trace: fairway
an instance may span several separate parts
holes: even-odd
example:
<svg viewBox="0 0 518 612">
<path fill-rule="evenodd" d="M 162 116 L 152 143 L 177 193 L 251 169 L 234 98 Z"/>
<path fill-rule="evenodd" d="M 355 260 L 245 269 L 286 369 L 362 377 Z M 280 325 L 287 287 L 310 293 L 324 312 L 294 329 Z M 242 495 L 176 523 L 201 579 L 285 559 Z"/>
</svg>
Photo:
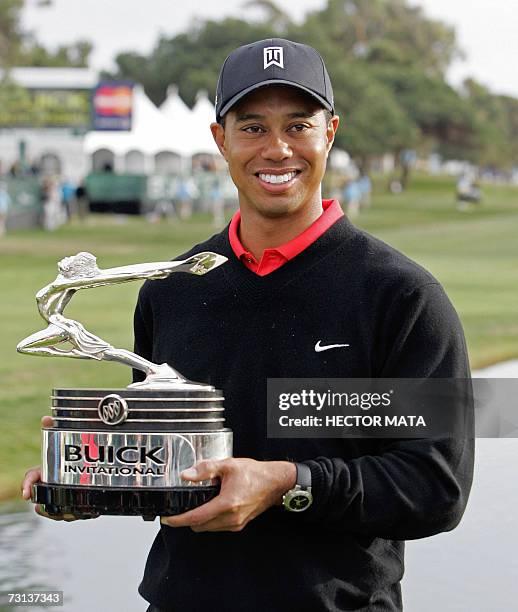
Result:
<svg viewBox="0 0 518 612">
<path fill-rule="evenodd" d="M 2 443 L 0 447 L 0 499 L 18 495 L 19 483 L 26 469 L 39 462 L 40 445 L 39 418 L 50 413 L 50 391 L 55 386 L 125 386 L 129 381 L 129 370 L 116 364 L 33 357 L 16 354 L 15 347 L 19 340 L 46 325 L 36 311 L 35 292 L 55 277 L 57 260 L 85 249 L 95 254 L 101 267 L 170 259 L 215 232 L 207 215 L 199 215 L 188 221 L 175 221 L 153 224 L 138 218 L 119 218 L 112 216 L 92 216 L 86 225 L 75 223 L 51 233 L 35 230 L 13 232 L 0 240 L 0 285 L 2 293 L 0 316 L 2 331 L 0 374 L 2 393 Z M 453 179 L 420 177 L 415 179 L 407 193 L 396 196 L 386 193 L 383 183 L 376 184 L 372 207 L 363 213 L 356 223 L 425 266 L 441 281 L 460 315 L 466 333 L 472 367 L 477 368 L 518 356 L 518 188 L 484 185 L 484 202 L 478 209 L 463 213 L 455 209 Z M 139 283 L 131 283 L 81 292 L 67 310 L 67 315 L 81 321 L 86 328 L 117 346 L 130 348 L 132 344 L 132 316 Z"/>
</svg>

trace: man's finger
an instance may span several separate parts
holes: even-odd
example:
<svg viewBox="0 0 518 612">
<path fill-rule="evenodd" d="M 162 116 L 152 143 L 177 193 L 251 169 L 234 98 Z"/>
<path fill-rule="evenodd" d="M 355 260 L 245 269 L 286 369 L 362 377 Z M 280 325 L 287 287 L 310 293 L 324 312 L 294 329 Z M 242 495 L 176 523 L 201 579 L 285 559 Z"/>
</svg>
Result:
<svg viewBox="0 0 518 612">
<path fill-rule="evenodd" d="M 52 417 L 47 415 L 41 418 L 41 426 L 44 428 L 49 428 L 54 426 L 54 422 Z"/>
<path fill-rule="evenodd" d="M 23 481 L 21 489 L 22 497 L 23 499 L 28 500 L 30 497 L 30 486 L 26 484 L 26 483 L 25 479 L 24 482 Z"/>
<path fill-rule="evenodd" d="M 161 523 L 173 527 L 189 527 L 195 525 L 201 525 L 214 519 L 223 513 L 228 511 L 225 502 L 221 500 L 220 495 L 217 496 L 217 497 L 199 507 L 175 516 L 161 517 Z"/>
<path fill-rule="evenodd" d="M 35 467 L 28 470 L 25 475 L 22 485 L 22 497 L 25 499 L 30 499 L 32 485 L 37 482 L 41 479 L 41 471 L 39 467 Z"/>
<path fill-rule="evenodd" d="M 182 471 L 181 474 L 182 479 L 195 482 L 214 479 L 220 476 L 225 469 L 225 460 L 202 460 L 190 468 Z"/>
</svg>

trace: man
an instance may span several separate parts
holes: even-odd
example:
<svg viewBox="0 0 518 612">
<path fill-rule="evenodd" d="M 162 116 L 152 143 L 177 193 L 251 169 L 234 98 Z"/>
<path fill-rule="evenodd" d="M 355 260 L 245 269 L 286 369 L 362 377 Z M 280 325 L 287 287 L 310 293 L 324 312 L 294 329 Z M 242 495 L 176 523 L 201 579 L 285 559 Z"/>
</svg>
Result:
<svg viewBox="0 0 518 612">
<path fill-rule="evenodd" d="M 438 282 L 427 272 L 390 247 L 350 225 L 336 200 L 321 199 L 321 183 L 338 124 L 330 79 L 320 56 L 313 48 L 281 39 L 269 39 L 238 48 L 224 62 L 217 86 L 216 121 L 210 127 L 239 193 L 239 210 L 226 229 L 180 257 L 210 249 L 230 259 L 199 284 L 180 277 L 144 283 L 135 312 L 135 351 L 154 362 L 169 362 L 190 380 L 211 383 L 225 393 L 226 423 L 234 432 L 234 459 L 201 462 L 182 474 L 186 480 L 220 479 L 222 492 L 210 502 L 179 516 L 164 518 L 151 550 L 139 590 L 153 611 L 279 612 L 293 609 L 310 612 L 333 610 L 393 611 L 402 609 L 400 582 L 403 574 L 404 540 L 429 536 L 455 527 L 463 514 L 470 488 L 473 464 L 473 444 L 458 438 L 401 440 L 277 439 L 266 437 L 266 384 L 268 377 L 385 378 L 467 377 L 469 370 L 462 330 L 455 312 Z M 303 512 L 291 503 L 305 493 Z M 30 472 L 25 489 L 35 476 Z"/>
</svg>

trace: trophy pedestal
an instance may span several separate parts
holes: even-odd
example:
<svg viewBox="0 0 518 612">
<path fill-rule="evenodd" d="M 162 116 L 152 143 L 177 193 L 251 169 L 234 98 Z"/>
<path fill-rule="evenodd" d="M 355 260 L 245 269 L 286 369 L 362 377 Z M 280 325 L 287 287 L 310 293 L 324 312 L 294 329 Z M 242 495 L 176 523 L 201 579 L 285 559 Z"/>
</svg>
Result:
<svg viewBox="0 0 518 612">
<path fill-rule="evenodd" d="M 161 516 L 178 514 L 205 503 L 218 494 L 220 486 L 210 481 L 191 483 L 181 479 L 180 473 L 200 460 L 211 459 L 224 459 L 232 456 L 232 431 L 224 427 L 223 398 L 220 392 L 210 386 L 182 385 L 177 388 L 75 389 L 55 389 L 52 396 L 54 427 L 42 429 L 42 479 L 33 488 L 32 501 L 43 505 L 49 514 L 73 514 L 79 517 L 102 515 L 139 515 L 148 520 Z"/>
<path fill-rule="evenodd" d="M 45 505 L 45 511 L 51 515 L 73 514 L 78 518 L 91 518 L 100 515 L 133 515 L 142 516 L 144 520 L 153 520 L 158 516 L 168 516 L 182 513 L 207 502 L 219 493 L 219 486 L 201 486 L 141 489 L 70 486 L 46 484 L 41 482 L 33 485 L 32 499 L 34 503 Z"/>
</svg>

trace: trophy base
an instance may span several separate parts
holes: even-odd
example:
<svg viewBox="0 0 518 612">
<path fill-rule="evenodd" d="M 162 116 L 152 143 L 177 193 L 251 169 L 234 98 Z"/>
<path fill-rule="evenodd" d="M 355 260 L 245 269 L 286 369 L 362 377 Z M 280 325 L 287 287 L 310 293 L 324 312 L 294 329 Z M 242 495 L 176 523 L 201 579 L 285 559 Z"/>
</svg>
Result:
<svg viewBox="0 0 518 612">
<path fill-rule="evenodd" d="M 91 518 L 101 515 L 111 515 L 142 516 L 145 521 L 152 521 L 158 516 L 170 516 L 179 514 L 194 508 L 209 501 L 218 494 L 220 489 L 219 485 L 160 488 L 137 488 L 133 489 L 125 487 L 109 488 L 49 484 L 40 482 L 33 485 L 31 500 L 35 503 L 43 505 L 46 512 L 50 515 L 72 514 L 78 518 Z"/>
</svg>

